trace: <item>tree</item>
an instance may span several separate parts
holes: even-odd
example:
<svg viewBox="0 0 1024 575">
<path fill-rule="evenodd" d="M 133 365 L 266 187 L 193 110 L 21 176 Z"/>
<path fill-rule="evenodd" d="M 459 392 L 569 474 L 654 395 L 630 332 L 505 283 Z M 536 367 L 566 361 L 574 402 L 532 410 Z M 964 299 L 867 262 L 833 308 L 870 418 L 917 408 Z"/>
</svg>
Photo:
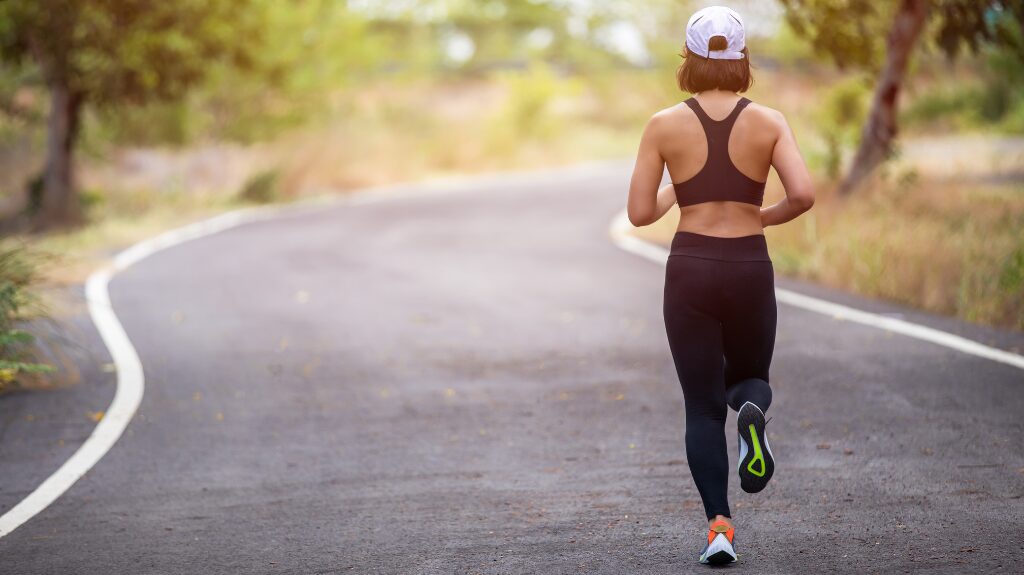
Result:
<svg viewBox="0 0 1024 575">
<path fill-rule="evenodd" d="M 193 86 L 202 81 L 212 62 L 225 61 L 245 67 L 258 40 L 258 20 L 247 8 L 251 0 L 176 0 L 172 3 L 153 0 L 5 0 L 0 3 L 0 57 L 16 68 L 34 67 L 49 94 L 49 110 L 47 114 L 46 159 L 43 175 L 42 195 L 38 218 L 43 225 L 66 224 L 81 217 L 73 179 L 73 155 L 85 105 L 107 108 L 180 98 Z"/>
<path fill-rule="evenodd" d="M 840 193 L 848 194 L 857 188 L 879 165 L 892 156 L 898 131 L 898 97 L 905 81 L 909 61 L 922 36 L 934 33 L 935 44 L 952 60 L 966 47 L 977 52 L 983 45 L 993 45 L 1009 50 L 1024 60 L 1024 43 L 1020 34 L 1024 17 L 1024 0 L 781 0 L 787 20 L 797 34 L 809 39 L 815 49 L 831 56 L 839 67 L 861 69 L 877 75 L 871 107 L 854 160 L 840 187 Z M 884 47 L 877 31 L 887 29 Z"/>
</svg>

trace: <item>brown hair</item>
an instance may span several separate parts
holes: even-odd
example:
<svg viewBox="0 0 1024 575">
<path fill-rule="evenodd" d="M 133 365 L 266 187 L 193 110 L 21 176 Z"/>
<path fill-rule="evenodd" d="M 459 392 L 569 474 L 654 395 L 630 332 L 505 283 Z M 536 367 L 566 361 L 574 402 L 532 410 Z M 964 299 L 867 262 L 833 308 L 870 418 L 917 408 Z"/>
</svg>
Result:
<svg viewBox="0 0 1024 575">
<path fill-rule="evenodd" d="M 746 92 L 754 81 L 750 71 L 749 54 L 745 47 L 742 51 L 746 57 L 738 60 L 714 59 L 706 58 L 693 53 L 684 47 L 682 64 L 678 68 L 676 75 L 679 88 L 692 94 L 712 89 L 719 89 L 737 92 Z M 728 42 L 724 36 L 713 36 L 709 42 L 709 51 L 725 50 Z"/>
</svg>

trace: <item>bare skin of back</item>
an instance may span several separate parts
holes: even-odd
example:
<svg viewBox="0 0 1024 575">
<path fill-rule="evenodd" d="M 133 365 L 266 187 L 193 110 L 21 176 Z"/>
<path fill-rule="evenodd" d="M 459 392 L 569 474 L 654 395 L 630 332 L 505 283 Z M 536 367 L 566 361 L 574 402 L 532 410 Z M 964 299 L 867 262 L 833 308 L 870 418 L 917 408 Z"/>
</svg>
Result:
<svg viewBox="0 0 1024 575">
<path fill-rule="evenodd" d="M 711 201 L 681 208 L 678 230 L 720 237 L 736 237 L 763 233 L 763 228 L 792 220 L 813 206 L 814 196 L 811 179 L 792 132 L 782 113 L 752 102 L 739 115 L 732 129 L 728 148 L 730 159 L 739 171 L 753 180 L 766 181 L 771 166 L 777 170 L 786 192 L 786 199 L 764 209 L 751 204 L 731 201 Z M 658 189 L 666 166 L 673 182 L 679 183 L 690 179 L 700 171 L 707 159 L 708 149 L 706 136 L 697 115 L 686 105 L 681 103 L 657 113 L 651 118 L 643 134 L 631 183 L 627 211 L 631 222 L 637 226 L 647 225 L 661 218 L 677 202 L 674 188 L 671 184 Z M 731 113 L 740 97 L 734 92 L 712 90 L 695 95 L 704 112 L 714 120 L 722 120 Z"/>
</svg>

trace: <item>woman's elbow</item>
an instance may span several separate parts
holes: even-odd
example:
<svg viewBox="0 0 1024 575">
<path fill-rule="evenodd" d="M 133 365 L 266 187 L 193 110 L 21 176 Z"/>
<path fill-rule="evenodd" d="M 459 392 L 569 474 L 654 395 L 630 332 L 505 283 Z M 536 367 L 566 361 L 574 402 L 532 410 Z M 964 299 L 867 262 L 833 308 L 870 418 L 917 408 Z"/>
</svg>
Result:
<svg viewBox="0 0 1024 575">
<path fill-rule="evenodd" d="M 802 211 L 809 211 L 815 202 L 815 193 L 813 189 L 809 184 L 793 190 L 788 194 L 789 202 Z"/>
<path fill-rule="evenodd" d="M 653 222 L 653 216 L 646 210 L 637 210 L 631 209 L 627 211 L 627 218 L 632 225 L 636 227 L 641 227 L 649 225 Z"/>
</svg>

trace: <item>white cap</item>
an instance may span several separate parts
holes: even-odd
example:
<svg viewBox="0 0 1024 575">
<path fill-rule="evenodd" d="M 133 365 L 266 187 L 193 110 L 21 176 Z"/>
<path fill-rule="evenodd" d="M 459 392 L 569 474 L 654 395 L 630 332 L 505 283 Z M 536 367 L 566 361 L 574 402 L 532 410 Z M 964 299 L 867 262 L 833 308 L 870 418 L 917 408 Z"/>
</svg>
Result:
<svg viewBox="0 0 1024 575">
<path fill-rule="evenodd" d="M 724 6 L 711 6 L 700 10 L 692 15 L 687 24 L 686 31 L 686 46 L 690 52 L 703 57 L 713 59 L 740 60 L 745 57 L 742 51 L 745 47 L 745 37 L 743 21 L 738 13 Z M 716 36 L 724 36 L 727 42 L 726 50 L 709 51 L 708 47 L 710 40 Z"/>
</svg>

